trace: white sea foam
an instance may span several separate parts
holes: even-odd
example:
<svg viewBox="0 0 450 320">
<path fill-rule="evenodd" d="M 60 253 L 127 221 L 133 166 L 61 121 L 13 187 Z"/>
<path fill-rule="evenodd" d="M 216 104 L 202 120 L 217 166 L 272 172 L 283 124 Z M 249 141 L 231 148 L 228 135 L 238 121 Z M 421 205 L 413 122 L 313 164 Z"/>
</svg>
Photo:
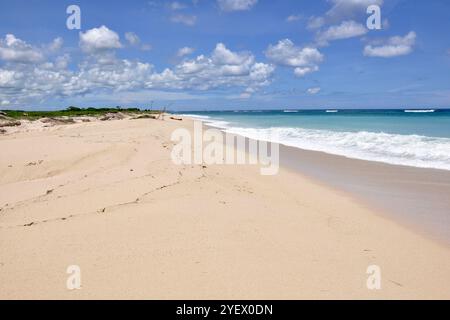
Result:
<svg viewBox="0 0 450 320">
<path fill-rule="evenodd" d="M 297 113 L 300 111 L 296 110 L 285 110 L 282 112 L 287 113 Z"/>
<path fill-rule="evenodd" d="M 252 139 L 270 141 L 290 146 L 308 150 L 320 151 L 352 158 L 382 162 L 391 164 L 450 170 L 450 138 L 437 138 L 414 135 L 405 135 L 369 132 L 342 132 L 323 130 L 278 127 L 263 129 L 233 127 L 226 130 L 228 132 L 245 136 Z M 274 136 L 278 138 L 276 142 L 272 140 Z"/>
<path fill-rule="evenodd" d="M 192 114 L 181 114 L 180 116 L 188 117 L 191 118 L 200 120 L 204 120 L 211 119 L 209 116 L 205 116 Z"/>
<path fill-rule="evenodd" d="M 411 109 L 413 110 L 404 110 L 405 113 L 433 113 L 436 111 L 432 109 L 417 110 Z"/>
<path fill-rule="evenodd" d="M 221 129 L 223 129 L 228 128 L 229 124 L 229 122 L 215 119 L 210 118 L 212 117 L 199 115 L 187 114 L 183 114 L 179 116 L 183 116 L 187 117 L 204 122 L 208 124 L 208 126 L 215 127 Z"/>
<path fill-rule="evenodd" d="M 229 127 L 229 122 L 225 121 L 216 120 L 214 121 L 207 121 L 208 126 L 209 126 L 221 129 L 225 129 Z"/>
<path fill-rule="evenodd" d="M 326 113 L 338 113 L 338 110 L 326 110 Z"/>
<path fill-rule="evenodd" d="M 185 115 L 205 122 L 210 126 L 219 128 L 231 133 L 240 135 L 257 140 L 270 141 L 297 148 L 323 152 L 357 159 L 381 162 L 398 165 L 404 165 L 417 167 L 450 170 L 450 138 L 429 137 L 417 135 L 406 135 L 370 132 L 363 131 L 359 132 L 344 132 L 325 130 L 282 127 L 262 128 L 252 128 L 230 127 L 230 122 L 214 119 L 207 116 Z M 272 137 L 278 137 L 276 141 Z"/>
</svg>

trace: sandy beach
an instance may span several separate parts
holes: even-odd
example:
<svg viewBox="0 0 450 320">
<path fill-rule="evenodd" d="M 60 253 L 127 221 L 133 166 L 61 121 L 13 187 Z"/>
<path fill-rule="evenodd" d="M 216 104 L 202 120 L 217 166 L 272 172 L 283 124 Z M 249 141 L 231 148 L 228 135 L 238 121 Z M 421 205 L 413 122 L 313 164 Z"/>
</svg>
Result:
<svg viewBox="0 0 450 320">
<path fill-rule="evenodd" d="M 61 125 L 25 132 L 17 131 L 0 137 L 0 299 L 385 299 L 450 299 L 450 247 L 399 223 L 335 184 L 328 185 L 287 165 L 282 167 L 278 175 L 261 176 L 257 165 L 174 165 L 170 156 L 173 144 L 170 140 L 171 133 L 181 126 L 192 131 L 192 120 L 177 121 L 166 118 L 165 122 L 151 119 L 99 121 Z M 367 277 L 366 270 L 372 264 L 381 268 L 382 286 L 380 290 L 369 290 L 366 285 Z M 66 270 L 72 264 L 81 268 L 81 290 L 68 290 Z"/>
<path fill-rule="evenodd" d="M 368 161 L 344 157 L 326 153 L 306 150 L 284 146 L 280 147 L 280 159 L 281 165 L 301 173 L 328 186 L 332 186 L 336 191 L 349 193 L 354 197 L 368 205 L 374 210 L 393 220 L 443 244 L 450 245 L 450 201 L 449 197 L 450 191 L 450 171 L 388 164 L 380 162 Z"/>
</svg>

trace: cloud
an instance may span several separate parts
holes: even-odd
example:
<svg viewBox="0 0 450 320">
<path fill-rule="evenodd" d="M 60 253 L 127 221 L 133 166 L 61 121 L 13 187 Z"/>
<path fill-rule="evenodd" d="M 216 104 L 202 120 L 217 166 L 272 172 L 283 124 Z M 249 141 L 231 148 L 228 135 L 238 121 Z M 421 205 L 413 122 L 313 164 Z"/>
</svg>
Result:
<svg viewBox="0 0 450 320">
<path fill-rule="evenodd" d="M 69 54 L 65 54 L 61 56 L 58 56 L 55 60 L 54 66 L 55 64 L 56 69 L 61 69 L 59 70 L 65 69 L 67 68 L 71 59 Z"/>
<path fill-rule="evenodd" d="M 294 69 L 294 74 L 299 77 L 302 77 L 310 73 L 316 72 L 320 69 L 319 68 L 318 66 L 312 66 L 310 67 L 298 67 Z"/>
<path fill-rule="evenodd" d="M 215 64 L 220 65 L 243 65 L 246 61 L 253 62 L 254 58 L 250 53 L 246 52 L 237 53 L 233 52 L 226 48 L 226 46 L 222 43 L 218 43 L 212 55 L 212 58 Z"/>
<path fill-rule="evenodd" d="M 202 90 L 208 89 L 212 87 L 230 87 L 234 86 L 245 87 L 247 92 L 254 92 L 260 87 L 268 85 L 275 68 L 271 65 L 263 63 L 256 62 L 254 56 L 248 52 L 234 52 L 230 50 L 222 43 L 218 43 L 210 56 L 199 55 L 194 59 L 184 61 L 176 66 L 174 73 L 181 79 L 188 79 L 188 84 Z"/>
<path fill-rule="evenodd" d="M 318 33 L 316 37 L 317 42 L 321 45 L 326 45 L 330 41 L 338 40 L 342 39 L 346 39 L 363 35 L 368 32 L 366 28 L 361 24 L 354 21 L 345 21 L 340 24 L 330 27 L 324 31 Z"/>
<path fill-rule="evenodd" d="M 100 28 L 94 28 L 89 30 L 84 33 L 80 31 L 80 46 L 84 52 L 91 53 L 95 53 L 109 50 L 113 49 L 117 49 L 122 47 L 119 36 L 117 33 L 109 29 L 105 26 L 101 26 Z"/>
<path fill-rule="evenodd" d="M 287 38 L 279 41 L 276 45 L 270 45 L 266 51 L 265 54 L 268 59 L 279 65 L 294 67 L 294 73 L 298 76 L 303 76 L 309 73 L 314 72 L 319 70 L 318 64 L 323 61 L 323 56 L 316 48 L 310 47 L 301 47 L 295 46 L 293 42 Z"/>
<path fill-rule="evenodd" d="M 60 37 L 56 38 L 55 38 L 49 46 L 49 50 L 53 52 L 59 51 L 62 47 L 64 42 L 62 38 Z"/>
<path fill-rule="evenodd" d="M 1 87 L 5 86 L 14 81 L 14 77 L 15 73 L 14 71 L 0 69 L 0 87 Z"/>
<path fill-rule="evenodd" d="M 308 19 L 307 29 L 312 30 L 320 28 L 325 24 L 325 19 L 322 17 L 317 17 L 313 16 Z"/>
<path fill-rule="evenodd" d="M 313 95 L 318 94 L 321 90 L 321 88 L 319 87 L 315 87 L 307 89 L 307 93 Z"/>
<path fill-rule="evenodd" d="M 182 10 L 188 7 L 184 4 L 177 1 L 175 1 L 170 4 L 170 9 L 175 11 L 178 10 Z"/>
<path fill-rule="evenodd" d="M 17 38 L 11 34 L 7 34 L 4 39 L 0 39 L 0 59 L 7 62 L 22 63 L 35 63 L 43 60 L 44 56 L 40 49 L 36 48 Z"/>
<path fill-rule="evenodd" d="M 275 67 L 270 64 L 257 62 L 253 54 L 249 52 L 236 52 L 229 49 L 222 43 L 218 43 L 210 55 L 199 55 L 195 58 L 183 60 L 172 68 L 167 68 L 158 72 L 151 63 L 133 60 L 119 59 L 115 56 L 113 47 L 117 47 L 117 41 L 114 45 L 96 45 L 88 51 L 80 63 L 72 69 L 69 68 L 70 56 L 62 55 L 31 64 L 19 63 L 9 63 L 0 67 L 0 101 L 7 101 L 8 105 L 21 106 L 26 106 L 31 103 L 35 104 L 52 99 L 72 100 L 78 97 L 102 95 L 111 95 L 130 94 L 134 92 L 148 92 L 156 90 L 172 92 L 190 90 L 200 92 L 210 89 L 225 90 L 240 90 L 244 93 L 251 94 L 270 83 Z M 92 54 L 93 49 L 98 50 L 112 50 L 106 54 Z M 104 63 L 104 59 L 110 59 L 108 63 Z M 86 34 L 80 34 L 80 38 L 86 36 Z"/>
<path fill-rule="evenodd" d="M 385 44 L 377 45 L 366 45 L 364 49 L 364 55 L 371 57 L 378 57 L 387 58 L 405 55 L 407 55 L 411 53 L 415 44 L 416 38 L 416 34 L 413 30 L 403 37 L 399 36 L 395 36 L 388 39 Z"/>
<path fill-rule="evenodd" d="M 125 34 L 125 38 L 128 42 L 130 45 L 134 46 L 139 44 L 140 43 L 140 39 L 139 38 L 135 33 L 131 32 L 126 32 Z"/>
<path fill-rule="evenodd" d="M 40 64 L 12 64 L 0 68 L 0 101 L 9 101 L 10 105 L 25 105 L 28 103 L 36 104 L 43 99 L 52 98 L 63 95 L 71 90 L 73 85 L 76 85 L 75 79 L 72 79 L 72 73 L 66 69 L 60 69 L 60 67 L 68 67 L 63 63 L 59 65 L 52 61 L 48 61 Z"/>
<path fill-rule="evenodd" d="M 183 47 L 178 50 L 177 55 L 178 57 L 182 57 L 192 54 L 195 50 L 194 48 L 188 47 Z"/>
<path fill-rule="evenodd" d="M 218 3 L 221 10 L 224 11 L 228 12 L 235 11 L 244 11 L 249 10 L 254 6 L 257 4 L 258 0 L 217 0 Z"/>
<path fill-rule="evenodd" d="M 296 15 L 291 15 L 286 18 L 286 21 L 289 22 L 293 22 L 298 21 L 302 19 L 302 15 L 298 14 Z"/>
<path fill-rule="evenodd" d="M 129 44 L 129 45 L 137 47 L 138 46 L 140 46 L 140 49 L 144 51 L 150 51 L 152 48 L 153 47 L 149 44 L 142 44 L 141 46 L 141 41 L 139 37 L 133 32 L 126 32 L 125 34 L 125 38 Z"/>
<path fill-rule="evenodd" d="M 358 22 L 361 18 L 366 19 L 366 11 L 369 5 L 377 5 L 382 6 L 384 2 L 383 0 L 329 0 L 332 4 L 332 6 L 324 15 L 320 16 L 311 16 L 306 27 L 310 30 L 316 30 L 326 25 L 336 25 L 342 22 L 356 19 Z"/>
<path fill-rule="evenodd" d="M 194 15 L 193 15 L 178 14 L 171 17 L 171 21 L 175 23 L 180 23 L 189 26 L 193 26 L 195 25 L 197 21 L 197 17 Z"/>
<path fill-rule="evenodd" d="M 333 4 L 332 8 L 326 13 L 326 18 L 331 22 L 341 21 L 346 19 L 353 18 L 356 16 L 365 15 L 367 7 L 371 5 L 377 5 L 382 6 L 384 2 L 383 0 L 330 0 Z"/>
</svg>

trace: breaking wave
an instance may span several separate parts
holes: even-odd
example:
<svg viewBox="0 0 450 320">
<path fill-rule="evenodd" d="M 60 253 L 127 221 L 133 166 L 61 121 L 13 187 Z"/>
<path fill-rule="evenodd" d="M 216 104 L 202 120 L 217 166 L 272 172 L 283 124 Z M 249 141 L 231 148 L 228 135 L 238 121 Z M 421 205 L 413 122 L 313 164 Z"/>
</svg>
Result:
<svg viewBox="0 0 450 320">
<path fill-rule="evenodd" d="M 427 109 L 421 110 L 411 109 L 413 110 L 404 110 L 405 113 L 433 113 L 436 111 L 432 109 Z"/>
<path fill-rule="evenodd" d="M 398 165 L 403 165 L 426 168 L 432 168 L 450 170 L 450 138 L 429 137 L 416 135 L 406 135 L 370 132 L 343 132 L 324 130 L 276 127 L 263 129 L 247 128 L 238 128 L 234 127 L 226 130 L 228 132 L 245 136 L 252 139 L 269 141 L 308 150 L 319 151 L 351 158 L 381 162 Z"/>
</svg>

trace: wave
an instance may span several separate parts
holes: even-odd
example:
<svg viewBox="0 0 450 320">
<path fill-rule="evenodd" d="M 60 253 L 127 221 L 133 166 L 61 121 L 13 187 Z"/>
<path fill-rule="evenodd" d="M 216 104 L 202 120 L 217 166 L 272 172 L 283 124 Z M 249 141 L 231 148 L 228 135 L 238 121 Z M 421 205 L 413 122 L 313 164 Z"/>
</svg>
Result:
<svg viewBox="0 0 450 320">
<path fill-rule="evenodd" d="M 282 112 L 287 113 L 297 113 L 300 111 L 296 110 L 285 110 Z"/>
<path fill-rule="evenodd" d="M 216 121 L 207 121 L 207 125 L 211 127 L 213 127 L 221 129 L 227 129 L 229 127 L 230 123 L 226 121 L 214 120 Z"/>
<path fill-rule="evenodd" d="M 183 116 L 188 117 L 192 119 L 201 121 L 207 123 L 208 126 L 215 127 L 220 129 L 224 129 L 228 128 L 230 123 L 226 121 L 215 119 L 212 118 L 208 116 L 197 115 L 193 114 L 182 114 L 179 116 Z"/>
<path fill-rule="evenodd" d="M 338 113 L 338 110 L 326 110 L 326 113 Z"/>
<path fill-rule="evenodd" d="M 404 110 L 405 113 L 433 113 L 436 111 L 432 109 L 417 110 L 411 109 L 413 110 Z"/>
<path fill-rule="evenodd" d="M 180 116 L 182 116 L 200 120 L 205 120 L 212 119 L 208 116 L 205 116 L 193 114 L 180 114 Z"/>
<path fill-rule="evenodd" d="M 341 132 L 324 130 L 276 127 L 262 129 L 233 127 L 227 129 L 226 132 L 242 135 L 251 139 L 269 141 L 303 149 L 323 152 L 357 159 L 381 162 L 397 165 L 404 165 L 417 167 L 450 170 L 450 138 L 439 138 L 414 135 L 405 135 L 369 132 Z"/>
</svg>

